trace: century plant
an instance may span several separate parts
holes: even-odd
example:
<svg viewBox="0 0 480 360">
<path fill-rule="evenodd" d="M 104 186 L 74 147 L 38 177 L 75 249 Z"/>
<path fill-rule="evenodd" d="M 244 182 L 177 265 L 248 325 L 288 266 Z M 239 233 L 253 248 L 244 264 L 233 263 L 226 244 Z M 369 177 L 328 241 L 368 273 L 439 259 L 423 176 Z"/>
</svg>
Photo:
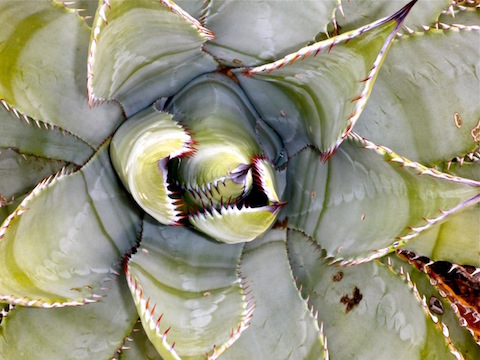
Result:
<svg viewBox="0 0 480 360">
<path fill-rule="evenodd" d="M 360 0 L 341 1 L 115 0 L 68 2 L 0 1 L 0 346 L 0 359 L 195 359 L 199 358 L 264 359 L 480 358 L 480 79 L 480 6 L 478 1 L 422 0 L 415 2 Z"/>
</svg>

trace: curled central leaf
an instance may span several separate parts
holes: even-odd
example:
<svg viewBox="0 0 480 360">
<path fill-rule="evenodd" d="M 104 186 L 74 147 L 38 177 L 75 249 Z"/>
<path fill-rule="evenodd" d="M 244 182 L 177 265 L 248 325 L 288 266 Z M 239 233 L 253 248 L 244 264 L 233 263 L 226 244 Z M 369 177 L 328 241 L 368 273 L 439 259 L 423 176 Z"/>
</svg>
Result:
<svg viewBox="0 0 480 360">
<path fill-rule="evenodd" d="M 110 150 L 113 164 L 122 181 L 139 205 L 159 222 L 166 225 L 189 225 L 221 242 L 232 243 L 250 241 L 261 235 L 272 226 L 282 205 L 277 192 L 275 168 L 262 152 L 255 130 L 255 117 L 234 83 L 220 75 L 215 75 L 213 83 L 211 77 L 195 81 L 171 100 L 168 110 L 180 115 L 174 118 L 168 112 L 160 111 L 153 106 L 133 116 L 118 130 L 113 139 Z M 211 101 L 199 101 L 209 96 Z M 214 104 L 207 107 L 203 104 Z"/>
</svg>

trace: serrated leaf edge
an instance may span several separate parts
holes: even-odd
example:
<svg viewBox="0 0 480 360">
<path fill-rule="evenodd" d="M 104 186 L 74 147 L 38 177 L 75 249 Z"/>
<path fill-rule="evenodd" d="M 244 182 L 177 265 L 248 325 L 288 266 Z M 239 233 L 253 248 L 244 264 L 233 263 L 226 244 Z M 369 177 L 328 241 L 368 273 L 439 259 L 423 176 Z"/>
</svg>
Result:
<svg viewBox="0 0 480 360">
<path fill-rule="evenodd" d="M 15 107 L 9 105 L 4 99 L 0 98 L 0 102 L 8 112 L 12 113 L 16 116 L 18 120 L 24 121 L 29 125 L 33 126 L 34 123 L 39 130 L 43 130 L 47 131 L 56 130 L 60 131 L 64 136 L 71 136 L 79 140 L 84 143 L 90 148 L 94 151 L 95 147 L 90 144 L 85 140 L 77 135 L 65 129 L 53 124 L 49 123 L 45 121 L 33 118 L 27 115 Z M 79 165 L 84 165 L 82 164 L 76 164 Z M 61 158 L 57 160 L 62 160 Z"/>
<path fill-rule="evenodd" d="M 325 50 L 329 53 L 333 47 L 341 43 L 346 43 L 358 36 L 393 20 L 398 23 L 387 37 L 366 78 L 359 82 L 364 84 L 360 95 L 349 101 L 355 104 L 355 109 L 351 115 L 346 119 L 347 123 L 347 127 L 336 141 L 334 145 L 326 151 L 322 152 L 322 160 L 327 161 L 335 152 L 342 142 L 352 130 L 356 122 L 359 118 L 367 102 L 368 98 L 387 52 L 391 45 L 399 29 L 410 10 L 417 0 L 413 0 L 394 14 L 388 17 L 381 19 L 352 31 L 334 37 L 302 48 L 296 52 L 288 55 L 283 58 L 271 63 L 247 69 L 241 73 L 245 76 L 250 77 L 260 73 L 270 73 L 277 69 L 293 64 L 296 60 L 302 60 L 312 55 L 315 57 L 320 51 Z"/>
<path fill-rule="evenodd" d="M 318 319 L 318 310 L 314 305 L 309 303 L 310 297 L 307 293 L 304 297 L 303 289 L 303 285 L 298 281 L 298 277 L 294 277 L 293 271 L 291 265 L 291 261 L 290 252 L 288 244 L 288 238 L 287 236 L 286 246 L 287 256 L 289 264 L 293 282 L 296 288 L 301 299 L 303 300 L 307 310 L 317 326 L 318 333 L 324 352 L 324 360 L 329 360 L 329 354 L 327 336 L 324 330 L 324 326 L 323 321 Z M 321 248 L 321 246 L 309 236 L 301 231 L 294 229 L 288 228 L 288 230 L 302 234 L 306 239 L 310 246 L 314 247 L 314 251 L 321 254 L 318 260 L 324 260 L 328 259 L 325 250 Z"/>
<path fill-rule="evenodd" d="M 398 270 L 394 268 L 390 258 L 387 258 L 387 268 L 394 274 L 401 278 L 409 287 L 414 295 L 415 299 L 421 304 L 422 308 L 430 320 L 434 323 L 437 330 L 441 332 L 444 337 L 445 341 L 448 346 L 451 353 L 457 360 L 465 359 L 462 353 L 456 348 L 451 339 L 449 335 L 449 329 L 447 325 L 439 319 L 436 315 L 431 312 L 427 302 L 426 296 L 421 294 L 418 289 L 416 285 L 412 280 L 409 272 L 405 270 L 402 265 Z"/>
<path fill-rule="evenodd" d="M 365 149 L 369 149 L 386 158 L 386 161 L 396 163 L 403 167 L 418 169 L 418 176 L 425 175 L 479 188 L 479 193 L 471 198 L 457 205 L 450 209 L 439 209 L 440 215 L 433 218 L 423 218 L 425 224 L 415 227 L 406 227 L 406 234 L 398 236 L 390 246 L 375 250 L 369 255 L 360 259 L 346 259 L 338 257 L 333 259 L 331 263 L 337 263 L 341 266 L 351 266 L 367 262 L 384 256 L 407 244 L 408 242 L 436 224 L 443 221 L 452 214 L 480 202 L 480 182 L 444 173 L 416 162 L 411 161 L 397 154 L 389 148 L 375 144 L 353 132 L 347 137 L 352 141 L 359 142 Z"/>
<path fill-rule="evenodd" d="M 103 27 L 108 26 L 107 14 L 111 7 L 109 0 L 103 0 L 103 4 L 97 10 L 98 19 L 93 25 L 92 37 L 90 43 L 87 64 L 87 93 L 89 106 L 94 107 L 98 106 L 107 101 L 114 100 L 116 99 L 107 99 L 96 96 L 93 87 L 93 80 L 94 76 L 93 69 L 93 65 L 95 61 L 96 48 L 98 43 L 99 36 Z M 201 23 L 186 12 L 173 2 L 169 0 L 159 0 L 160 4 L 168 8 L 172 12 L 180 16 L 180 18 L 189 23 L 196 28 L 199 33 L 204 36 L 206 40 L 213 40 L 215 36 L 213 32 L 203 27 Z"/>
<path fill-rule="evenodd" d="M 461 327 L 465 327 L 480 347 L 480 338 L 469 325 L 468 320 L 464 319 L 464 315 L 470 315 L 474 318 L 473 323 L 478 323 L 480 320 L 478 310 L 469 303 L 465 303 L 461 301 L 456 297 L 455 293 L 451 291 L 440 276 L 430 269 L 430 266 L 436 263 L 425 256 L 418 256 L 413 252 L 406 250 L 397 250 L 397 254 L 399 258 L 403 259 L 420 271 L 426 274 L 430 280 L 431 284 L 436 287 L 441 297 L 446 298 L 450 301 L 452 310 L 458 318 Z M 470 281 L 474 282 L 473 276 L 480 273 L 480 268 L 475 268 L 474 272 L 468 274 Z M 461 265 L 450 263 L 451 267 L 448 273 L 455 271 L 459 268 L 464 269 Z M 422 258 L 427 260 L 429 261 L 422 261 Z"/>
<path fill-rule="evenodd" d="M 75 7 L 72 6 L 77 4 L 77 1 L 73 0 L 74 1 L 65 1 L 55 0 L 55 2 L 63 6 L 66 10 L 76 14 L 78 16 L 83 20 L 85 21 L 91 18 L 91 16 L 85 15 L 85 16 L 80 13 L 87 11 L 86 10 L 86 9 Z"/>
<path fill-rule="evenodd" d="M 182 360 L 174 350 L 175 343 L 169 344 L 167 337 L 170 327 L 165 332 L 161 333 L 160 329 L 160 325 L 163 314 L 157 317 L 155 316 L 156 304 L 151 305 L 149 297 L 145 299 L 143 288 L 129 271 L 129 257 L 127 256 L 124 261 L 124 265 L 127 282 L 136 303 L 140 306 L 140 311 L 139 315 L 143 318 L 151 329 L 162 339 L 162 343 L 165 349 L 168 350 L 175 359 Z M 249 326 L 256 304 L 252 297 L 249 297 L 248 286 L 246 279 L 240 276 L 240 282 L 244 295 L 244 300 L 246 307 L 243 314 L 243 318 L 237 329 L 232 329 L 229 339 L 219 347 L 214 344 L 210 354 L 206 353 L 206 359 L 211 360 L 215 360 L 236 341 Z"/>
<path fill-rule="evenodd" d="M 0 227 L 0 241 L 4 240 L 5 234 L 13 220 L 18 217 L 27 212 L 29 209 L 28 205 L 31 200 L 35 198 L 45 189 L 55 185 L 55 183 L 64 179 L 75 172 L 75 171 L 66 167 L 64 167 L 56 173 L 51 175 L 40 182 L 21 202 L 15 210 L 3 222 Z M 70 306 L 79 306 L 91 303 L 94 303 L 105 296 L 103 295 L 92 292 L 91 296 L 80 301 L 66 301 L 50 303 L 39 299 L 33 299 L 26 297 L 19 298 L 12 295 L 4 295 L 0 294 L 0 301 L 4 301 L 13 305 L 20 305 L 29 307 L 56 308 Z M 109 275 L 118 275 L 120 274 L 111 268 L 110 273 L 102 282 L 103 283 L 114 280 Z M 108 289 L 100 285 L 98 289 L 102 291 Z"/>
<path fill-rule="evenodd" d="M 151 330 L 155 330 L 155 333 L 161 338 L 164 348 L 170 352 L 174 359 L 182 360 L 181 359 L 174 350 L 175 343 L 169 344 L 167 340 L 167 335 L 170 329 L 169 327 L 162 335 L 160 329 L 160 324 L 163 314 L 156 318 L 155 315 L 156 304 L 155 303 L 151 309 L 150 306 L 150 297 L 145 300 L 142 286 L 138 284 L 137 280 L 132 276 L 129 270 L 129 258 L 127 257 L 124 262 L 124 265 L 127 282 L 128 285 L 136 303 L 139 305 L 140 309 L 139 315 L 146 321 Z"/>
<path fill-rule="evenodd" d="M 242 289 L 244 298 L 244 302 L 246 305 L 244 312 L 242 321 L 236 329 L 232 329 L 229 340 L 228 340 L 218 348 L 215 344 L 211 354 L 206 354 L 206 358 L 209 360 L 216 360 L 221 355 L 229 348 L 233 345 L 233 343 L 239 339 L 241 335 L 249 326 L 255 310 L 256 308 L 256 302 L 254 297 L 252 293 L 249 289 L 250 286 L 246 277 L 242 276 L 240 269 L 240 264 L 238 264 L 237 271 L 237 276 L 240 280 L 240 284 Z"/>
</svg>

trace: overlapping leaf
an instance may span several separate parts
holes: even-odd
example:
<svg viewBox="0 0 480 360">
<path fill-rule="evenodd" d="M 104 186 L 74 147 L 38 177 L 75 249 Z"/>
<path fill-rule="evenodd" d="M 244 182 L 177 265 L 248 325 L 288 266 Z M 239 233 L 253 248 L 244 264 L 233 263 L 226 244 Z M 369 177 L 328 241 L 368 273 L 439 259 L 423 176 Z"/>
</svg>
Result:
<svg viewBox="0 0 480 360">
<path fill-rule="evenodd" d="M 454 175 L 471 179 L 478 181 L 480 181 L 480 147 L 477 151 L 472 154 L 472 160 L 474 161 L 469 161 L 468 156 L 465 160 L 465 157 L 459 159 L 459 161 L 451 162 L 445 164 L 441 164 L 440 169 L 445 172 L 450 173 Z"/>
<path fill-rule="evenodd" d="M 91 26 L 99 3 L 97 0 L 77 0 L 69 1 L 53 0 L 62 4 L 68 8 L 74 10 L 79 16 L 83 18 L 87 25 Z"/>
<path fill-rule="evenodd" d="M 242 335 L 238 341 L 228 350 L 222 358 L 229 359 L 317 359 L 328 358 L 327 343 L 306 303 L 301 297 L 296 287 L 288 261 L 285 243 L 286 237 L 286 229 L 273 229 L 269 233 L 253 242 L 247 244 L 243 254 L 240 268 L 241 274 L 245 278 L 256 305 L 250 326 Z"/>
<path fill-rule="evenodd" d="M 42 121 L 33 119 L 8 106 L 4 101 L 0 111 L 0 148 L 0 172 L 2 181 L 0 185 L 0 224 L 16 208 L 23 197 L 45 178 L 58 172 L 64 167 L 75 168 L 69 164 L 83 165 L 94 151 L 86 142 L 66 131 Z"/>
<path fill-rule="evenodd" d="M 393 354 L 399 358 L 421 358 L 425 355 L 455 359 L 454 353 L 459 351 L 450 346 L 448 334 L 439 323 L 433 320 L 427 306 L 408 283 L 386 266 L 375 261 L 347 268 L 328 266 L 329 259 L 325 259 L 317 246 L 308 240 L 300 233 L 290 231 L 287 243 L 293 271 L 302 287 L 302 295 L 308 299 L 308 303 L 318 311 L 318 319 L 323 322 L 330 352 L 341 358 L 374 358 L 383 353 Z M 470 354 L 478 352 L 472 339 L 466 338 L 464 330 L 463 339 L 467 345 L 463 350 Z M 369 336 L 358 336 L 363 333 Z"/>
<path fill-rule="evenodd" d="M 452 28 L 448 30 L 433 30 L 404 36 L 395 42 L 376 82 L 375 88 L 355 131 L 372 141 L 389 147 L 415 161 L 433 165 L 463 156 L 476 148 L 480 138 L 476 138 L 474 128 L 480 129 L 480 103 L 478 98 L 480 65 L 479 61 L 480 55 L 480 31 L 472 29 L 462 30 Z"/>
<path fill-rule="evenodd" d="M 443 260 L 452 262 L 480 267 L 480 204 L 469 208 L 460 213 L 452 215 L 449 220 L 430 229 L 421 234 L 419 237 L 405 247 L 414 252 L 428 257 L 433 260 Z"/>
<path fill-rule="evenodd" d="M 480 31 L 480 23 L 479 19 L 480 15 L 480 9 L 477 4 L 475 7 L 475 2 L 458 2 L 452 6 L 440 16 L 438 20 L 440 28 L 448 29 L 448 28 L 452 27 L 461 29 L 465 27 L 473 27 Z"/>
<path fill-rule="evenodd" d="M 380 1 L 358 0 L 341 0 L 341 4 L 338 8 L 336 12 L 335 20 L 341 32 L 349 31 L 355 29 L 379 18 L 387 16 L 396 10 L 400 1 Z M 412 10 L 404 24 L 408 29 L 419 30 L 423 30 L 424 26 L 430 27 L 435 23 L 442 12 L 448 9 L 452 2 L 449 0 L 419 0 L 418 3 Z M 403 28 L 401 32 L 408 32 Z"/>
<path fill-rule="evenodd" d="M 149 219 L 144 222 L 142 241 L 137 253 L 132 256 L 126 267 L 130 288 L 144 327 L 148 337 L 162 357 L 169 359 L 174 358 L 192 359 L 203 358 L 206 353 L 213 354 L 221 353 L 237 338 L 247 325 L 251 308 L 247 307 L 241 282 L 237 270 L 243 245 L 229 245 L 215 242 L 200 234 L 186 227 L 170 227 L 159 224 Z"/>
<path fill-rule="evenodd" d="M 47 159 L 56 160 L 60 160 L 78 165 L 83 165 L 93 154 L 93 150 L 88 144 L 72 134 L 66 131 L 42 121 L 32 119 L 25 115 L 19 113 L 11 108 L 5 103 L 6 107 L 0 107 L 0 132 L 2 135 L 0 138 L 0 148 L 12 148 L 22 154 L 35 156 Z"/>
<path fill-rule="evenodd" d="M 321 160 L 319 154 L 310 148 L 305 150 L 289 161 L 288 174 L 288 226 L 301 231 L 312 237 L 327 251 L 329 256 L 344 259 L 344 263 L 362 261 L 381 256 L 413 238 L 436 223 L 442 221 L 446 216 L 459 211 L 463 208 L 480 200 L 480 183 L 439 173 L 403 158 L 388 149 L 379 147 L 367 141 L 351 136 L 348 141 L 344 142 L 335 155 L 325 165 Z M 305 174 L 302 178 L 295 175 L 301 171 Z"/>
<path fill-rule="evenodd" d="M 236 166 L 231 165 L 236 162 L 242 162 L 247 166 L 250 162 L 250 158 L 261 154 L 255 130 L 258 115 L 242 91 L 235 82 L 226 76 L 218 74 L 208 74 L 194 80 L 173 97 L 166 110 L 175 115 L 175 119 L 181 122 L 193 133 L 192 137 L 196 141 L 195 149 L 200 155 L 187 158 L 183 161 L 189 166 L 180 164 L 179 177 L 189 188 L 199 188 L 220 178 L 227 175 L 227 171 L 233 171 Z M 219 161 L 219 153 L 223 154 L 223 160 Z"/>
<path fill-rule="evenodd" d="M 10 148 L 0 149 L 0 176 L 2 181 L 0 185 L 0 204 L 4 205 L 11 200 L 28 192 L 36 186 L 41 181 L 45 178 L 60 171 L 67 163 L 63 161 L 57 161 L 20 153 L 15 149 Z"/>
<path fill-rule="evenodd" d="M 208 5 L 212 0 L 176 0 L 175 3 L 182 9 L 187 13 L 203 24 Z"/>
<path fill-rule="evenodd" d="M 38 119 L 47 124 L 54 125 L 75 135 L 94 147 L 98 147 L 114 130 L 123 118 L 120 108 L 113 104 L 106 104 L 103 108 L 89 109 L 86 91 L 86 82 L 87 70 L 85 64 L 88 52 L 89 30 L 80 18 L 74 13 L 53 2 L 6 1 L 0 3 L 0 21 L 4 26 L 0 36 L 0 97 L 11 108 L 34 119 Z"/>
<path fill-rule="evenodd" d="M 290 155 L 309 144 L 313 144 L 328 158 L 350 131 L 364 108 L 381 65 L 400 25 L 413 3 L 411 3 L 390 17 L 370 24 L 345 34 L 313 44 L 272 63 L 243 71 L 242 74 L 236 72 L 241 85 L 264 120 L 279 132 Z"/>
<path fill-rule="evenodd" d="M 103 99 L 116 99 L 121 102 L 128 116 L 147 106 L 161 96 L 171 96 L 190 80 L 202 73 L 213 71 L 218 64 L 211 57 L 202 51 L 202 45 L 208 38 L 212 38 L 213 34 L 205 29 L 196 21 L 170 1 L 125 1 L 111 0 L 99 6 L 93 25 L 92 38 L 90 45 L 88 85 L 90 101 L 93 104 Z"/>
<path fill-rule="evenodd" d="M 293 2 L 288 0 L 274 1 L 268 0 L 254 1 L 212 0 L 209 5 L 205 25 L 216 34 L 216 38 L 206 44 L 206 49 L 222 63 L 229 66 L 254 66 L 275 60 L 310 43 L 318 32 L 324 31 L 334 11 L 336 4 L 336 0 L 320 1 L 297 1 Z"/>
<path fill-rule="evenodd" d="M 0 298 L 12 302 L 26 305 L 47 307 L 60 306 L 65 303 L 76 304 L 82 303 L 92 298 L 103 282 L 119 269 L 119 262 L 124 253 L 132 247 L 137 238 L 138 211 L 136 207 L 126 195 L 111 167 L 106 144 L 82 169 L 72 175 L 61 175 L 43 182 L 33 191 L 5 221 L 0 230 Z"/>
<path fill-rule="evenodd" d="M 424 307 L 428 307 L 430 317 L 441 331 L 450 343 L 449 346 L 452 352 L 457 354 L 457 359 L 460 352 L 466 359 L 475 359 L 480 357 L 480 350 L 478 334 L 477 335 L 477 341 L 473 338 L 468 325 L 461 315 L 459 308 L 463 305 L 456 300 L 451 301 L 444 289 L 439 287 L 438 278 L 432 278 L 429 270 L 425 274 L 425 268 L 418 267 L 400 258 L 404 255 L 397 256 L 392 254 L 381 261 L 388 265 L 392 270 L 399 274 L 411 289 L 414 295 L 422 301 Z M 478 289 L 474 284 L 470 283 L 471 287 L 460 287 L 464 293 L 459 295 L 471 294 L 474 301 L 479 298 L 473 294 L 478 294 Z M 417 261 L 421 263 L 425 261 L 435 268 L 439 268 L 449 264 L 445 260 L 440 262 L 443 264 L 435 263 L 429 259 L 422 256 Z M 445 267 L 447 275 L 452 276 L 452 281 L 456 270 L 463 267 L 456 264 L 450 264 L 451 268 Z M 476 315 L 467 310 L 467 316 L 478 316 L 478 311 Z M 476 325 L 477 332 L 480 327 Z"/>
<path fill-rule="evenodd" d="M 111 358 L 123 342 L 124 337 L 128 335 L 138 317 L 123 275 L 107 283 L 108 289 L 103 290 L 104 296 L 99 302 L 82 306 L 57 309 L 51 309 L 29 308 L 18 306 L 7 315 L 0 328 L 0 358 L 5 359 L 16 359 L 20 358 L 41 360 L 45 359 L 90 359 Z"/>
<path fill-rule="evenodd" d="M 146 335 L 144 330 L 140 321 L 138 321 L 132 331 L 130 335 L 127 337 L 123 347 L 118 357 L 118 360 L 136 360 L 140 359 L 151 360 L 162 360 L 162 359 L 157 351 Z"/>
</svg>

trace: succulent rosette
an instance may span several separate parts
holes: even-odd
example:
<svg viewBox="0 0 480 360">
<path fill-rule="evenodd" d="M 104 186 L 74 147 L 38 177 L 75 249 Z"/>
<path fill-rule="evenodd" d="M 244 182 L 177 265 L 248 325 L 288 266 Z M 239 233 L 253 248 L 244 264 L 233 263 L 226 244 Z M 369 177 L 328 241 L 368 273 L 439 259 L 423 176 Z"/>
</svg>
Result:
<svg viewBox="0 0 480 360">
<path fill-rule="evenodd" d="M 0 350 L 0 359 L 191 359 L 212 358 L 251 359 L 386 358 L 480 358 L 480 107 L 478 100 L 480 65 L 480 10 L 476 2 L 422 1 L 409 3 L 362 1 L 235 1 L 103 0 L 60 3 L 53 1 L 5 1 L 0 3 L 0 103 Z"/>
</svg>

